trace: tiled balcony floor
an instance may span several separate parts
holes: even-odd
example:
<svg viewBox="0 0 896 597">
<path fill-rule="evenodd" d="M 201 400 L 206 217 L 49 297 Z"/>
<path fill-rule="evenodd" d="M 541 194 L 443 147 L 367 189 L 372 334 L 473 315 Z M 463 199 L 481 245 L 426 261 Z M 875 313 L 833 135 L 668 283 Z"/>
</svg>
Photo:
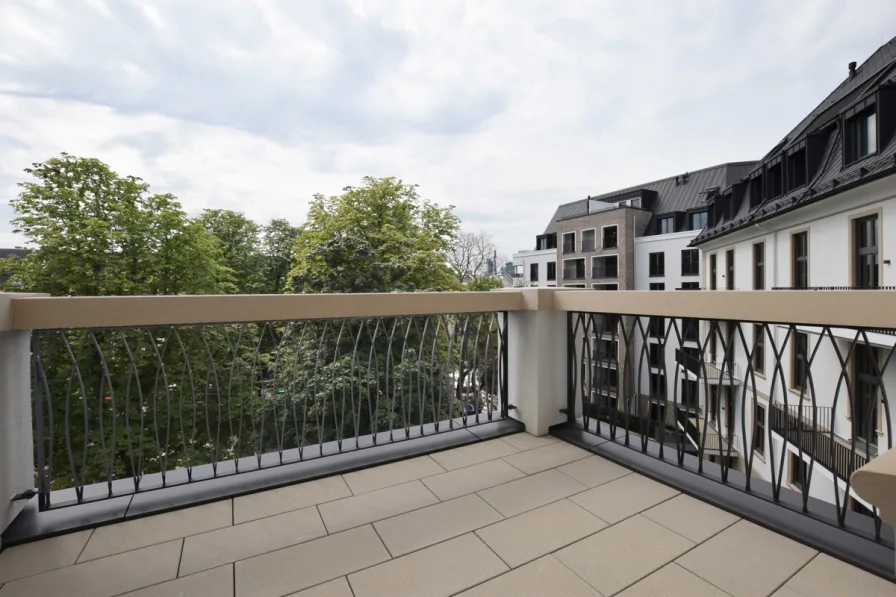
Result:
<svg viewBox="0 0 896 597">
<path fill-rule="evenodd" d="M 37 596 L 236 597 L 416 597 L 461 595 L 466 597 L 509 596 L 605 597 L 708 596 L 893 596 L 896 589 L 892 584 L 555 439 L 520 434 L 379 467 L 10 548 L 0 554 L 0 597 Z"/>
</svg>

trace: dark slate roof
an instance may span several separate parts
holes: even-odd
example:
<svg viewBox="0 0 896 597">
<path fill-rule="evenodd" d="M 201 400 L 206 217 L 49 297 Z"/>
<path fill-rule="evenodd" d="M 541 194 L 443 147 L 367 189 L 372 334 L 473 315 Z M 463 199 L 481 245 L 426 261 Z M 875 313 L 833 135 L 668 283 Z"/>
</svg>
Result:
<svg viewBox="0 0 896 597">
<path fill-rule="evenodd" d="M 886 146 L 879 148 L 877 154 L 842 167 L 842 139 L 840 127 L 833 126 L 839 115 L 857 101 L 874 94 L 880 86 L 896 84 L 896 36 L 857 68 L 854 76 L 845 80 L 738 182 L 744 184 L 753 172 L 757 172 L 791 146 L 804 141 L 807 134 L 825 134 L 827 139 L 820 166 L 808 184 L 772 200 L 767 200 L 756 208 L 751 208 L 748 194 L 743 197 L 731 219 L 708 225 L 690 244 L 696 246 L 735 231 L 829 197 L 881 177 L 896 173 L 896 134 Z M 722 195 L 731 198 L 734 189 L 728 187 Z"/>
<path fill-rule="evenodd" d="M 543 234 L 556 233 L 556 222 L 588 215 L 588 199 L 611 202 L 621 200 L 630 194 L 634 194 L 638 191 L 650 191 L 656 193 L 651 210 L 656 215 L 688 210 L 704 205 L 707 190 L 715 188 L 722 189 L 728 187 L 747 173 L 757 162 L 751 161 L 722 164 L 687 173 L 686 182 L 675 182 L 682 179 L 682 175 L 673 176 L 565 204 L 559 206 Z M 653 226 L 648 225 L 648 230 L 654 230 Z"/>
</svg>

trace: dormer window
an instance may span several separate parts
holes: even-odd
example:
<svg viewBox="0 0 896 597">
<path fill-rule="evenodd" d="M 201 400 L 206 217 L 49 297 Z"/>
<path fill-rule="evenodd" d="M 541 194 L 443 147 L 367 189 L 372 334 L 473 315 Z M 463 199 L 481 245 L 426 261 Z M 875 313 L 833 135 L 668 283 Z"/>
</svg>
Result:
<svg viewBox="0 0 896 597">
<path fill-rule="evenodd" d="M 761 205 L 763 201 L 763 178 L 762 174 L 759 174 L 750 179 L 748 191 L 749 193 L 749 200 L 750 208 L 753 209 Z"/>
<path fill-rule="evenodd" d="M 767 179 L 767 190 L 769 199 L 777 198 L 783 194 L 784 184 L 783 165 L 780 157 L 777 160 L 767 167 L 766 173 Z"/>
<path fill-rule="evenodd" d="M 789 150 L 786 160 L 787 170 L 787 188 L 788 192 L 805 185 L 808 181 L 808 172 L 806 148 L 806 142 L 804 141 Z"/>
<path fill-rule="evenodd" d="M 657 219 L 657 234 L 668 234 L 674 232 L 674 216 L 665 216 Z"/>
<path fill-rule="evenodd" d="M 849 164 L 877 152 L 877 116 L 874 104 L 854 115 L 847 117 L 844 124 L 844 164 Z"/>
</svg>

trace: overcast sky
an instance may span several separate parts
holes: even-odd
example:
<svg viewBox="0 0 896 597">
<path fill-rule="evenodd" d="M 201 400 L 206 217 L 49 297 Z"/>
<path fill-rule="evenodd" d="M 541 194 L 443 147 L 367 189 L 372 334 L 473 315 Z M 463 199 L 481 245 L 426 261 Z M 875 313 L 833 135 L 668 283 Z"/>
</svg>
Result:
<svg viewBox="0 0 896 597">
<path fill-rule="evenodd" d="M 367 175 L 401 177 L 438 204 L 455 205 L 466 229 L 490 231 L 504 253 L 532 246 L 558 204 L 723 162 L 760 158 L 846 76 L 848 61 L 862 61 L 896 33 L 895 0 L 608 1 L 450 0 L 141 1 L 113 0 L 0 0 L 0 247 L 21 244 L 7 224 L 23 167 L 63 152 L 102 159 L 120 173 L 143 177 L 155 191 L 176 193 L 191 214 L 206 208 L 235 208 L 260 221 L 280 216 L 300 224 L 313 193 L 335 194 Z"/>
</svg>

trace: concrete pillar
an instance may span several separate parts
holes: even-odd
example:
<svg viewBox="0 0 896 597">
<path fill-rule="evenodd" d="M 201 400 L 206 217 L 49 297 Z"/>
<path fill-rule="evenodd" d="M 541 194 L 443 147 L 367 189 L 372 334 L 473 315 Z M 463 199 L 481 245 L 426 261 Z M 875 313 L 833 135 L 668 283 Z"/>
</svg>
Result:
<svg viewBox="0 0 896 597">
<path fill-rule="evenodd" d="M 34 468 L 31 393 L 30 331 L 8 331 L 11 320 L 11 298 L 9 294 L 0 294 L 0 331 L 0 344 L 0 532 L 4 531 L 28 501 L 11 501 L 13 495 L 35 488 Z"/>
<path fill-rule="evenodd" d="M 566 421 L 566 415 L 559 411 L 567 407 L 567 312 L 552 310 L 555 290 L 546 288 L 527 288 L 522 290 L 526 310 L 510 312 L 508 318 L 508 403 L 517 408 L 510 410 L 510 416 L 525 423 L 528 433 L 539 436 L 547 434 L 550 426 Z"/>
</svg>

